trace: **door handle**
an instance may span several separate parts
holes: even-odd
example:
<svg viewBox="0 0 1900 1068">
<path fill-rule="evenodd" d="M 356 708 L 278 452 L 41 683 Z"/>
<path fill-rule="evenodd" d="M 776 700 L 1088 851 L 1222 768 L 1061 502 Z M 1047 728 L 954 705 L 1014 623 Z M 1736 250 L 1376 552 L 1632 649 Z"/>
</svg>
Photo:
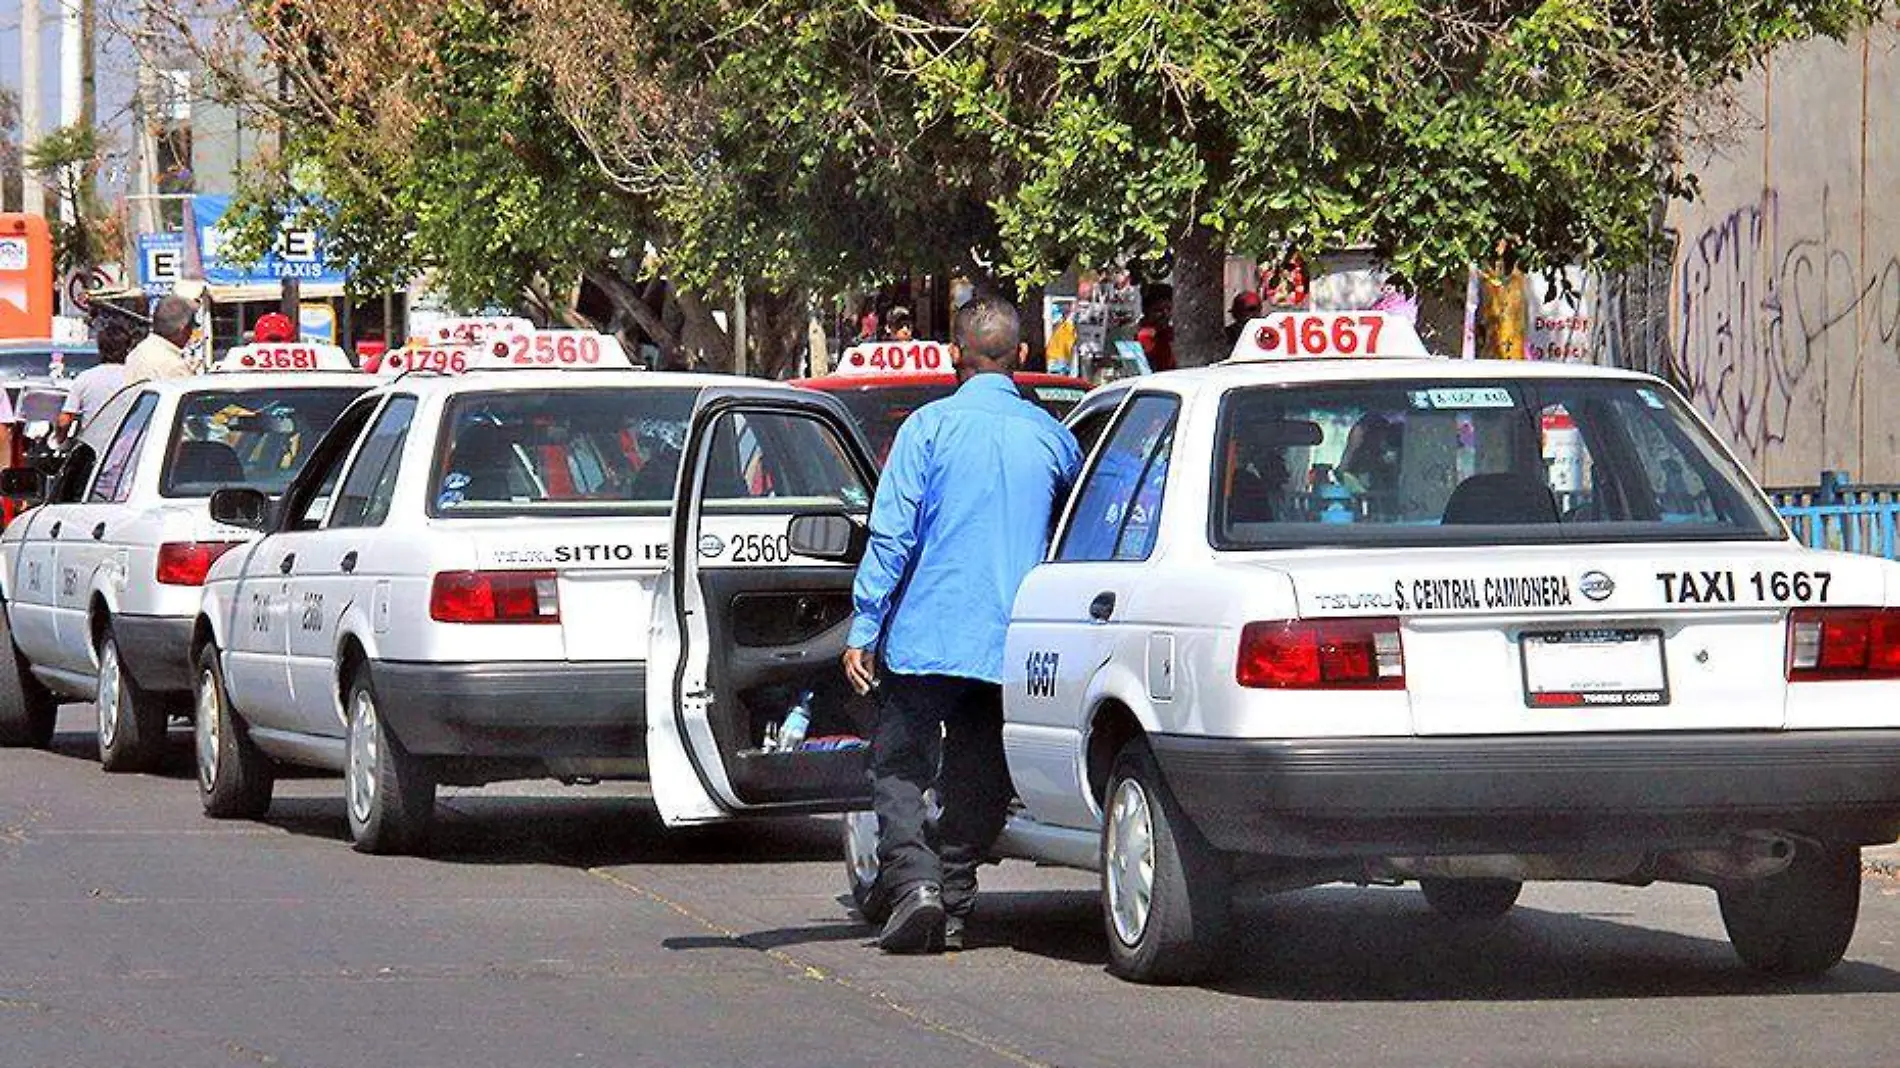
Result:
<svg viewBox="0 0 1900 1068">
<path fill-rule="evenodd" d="M 342 558 L 340 565 L 341 571 L 347 574 L 353 573 L 356 568 L 358 560 L 358 553 L 354 549 L 346 553 Z"/>
<path fill-rule="evenodd" d="M 1115 593 L 1111 591 L 1104 591 L 1096 596 L 1091 602 L 1089 608 L 1089 614 L 1092 619 L 1098 622 L 1107 622 L 1113 614 L 1117 599 Z"/>
<path fill-rule="evenodd" d="M 102 539 L 106 531 L 106 523 L 100 522 L 91 530 L 91 535 L 94 540 L 98 540 Z"/>
<path fill-rule="evenodd" d="M 290 574 L 294 566 L 296 554 L 293 552 L 285 555 L 280 561 L 279 569 L 281 574 Z"/>
<path fill-rule="evenodd" d="M 50 526 L 49 537 L 56 539 L 59 535 L 62 528 L 62 522 L 56 521 Z"/>
</svg>

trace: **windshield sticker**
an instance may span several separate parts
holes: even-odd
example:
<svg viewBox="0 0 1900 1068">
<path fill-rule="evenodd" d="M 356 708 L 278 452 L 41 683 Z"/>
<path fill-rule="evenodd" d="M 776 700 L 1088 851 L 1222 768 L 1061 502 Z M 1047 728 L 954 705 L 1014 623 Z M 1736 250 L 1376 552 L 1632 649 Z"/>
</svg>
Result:
<svg viewBox="0 0 1900 1068">
<path fill-rule="evenodd" d="M 1491 387 L 1475 387 L 1471 388 L 1439 388 L 1410 391 L 1410 402 L 1413 407 L 1422 410 L 1454 410 L 1484 408 L 1513 408 L 1515 403 L 1508 389 Z"/>
<path fill-rule="evenodd" d="M 1663 399 L 1652 389 L 1644 388 L 1637 391 L 1640 399 L 1650 408 L 1660 410 L 1666 408 Z"/>
</svg>

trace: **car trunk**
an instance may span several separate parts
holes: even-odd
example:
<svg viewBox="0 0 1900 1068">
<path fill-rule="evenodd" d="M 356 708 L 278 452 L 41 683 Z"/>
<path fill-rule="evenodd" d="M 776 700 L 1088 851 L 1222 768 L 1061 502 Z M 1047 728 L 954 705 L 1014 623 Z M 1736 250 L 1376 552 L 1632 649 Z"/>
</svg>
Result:
<svg viewBox="0 0 1900 1068">
<path fill-rule="evenodd" d="M 553 571 L 556 575 L 564 656 L 569 661 L 646 661 L 652 600 L 667 554 L 671 519 L 658 516 L 515 520 L 504 523 L 483 522 L 471 533 L 482 569 Z"/>
<path fill-rule="evenodd" d="M 1774 543 L 1513 546 L 1489 552 L 1472 548 L 1310 553 L 1273 563 L 1290 577 L 1304 618 L 1395 617 L 1400 621 L 1407 701 L 1415 735 L 1782 728 L 1787 717 L 1788 610 L 1801 606 L 1879 605 L 1885 592 L 1877 560 L 1817 554 Z"/>
</svg>

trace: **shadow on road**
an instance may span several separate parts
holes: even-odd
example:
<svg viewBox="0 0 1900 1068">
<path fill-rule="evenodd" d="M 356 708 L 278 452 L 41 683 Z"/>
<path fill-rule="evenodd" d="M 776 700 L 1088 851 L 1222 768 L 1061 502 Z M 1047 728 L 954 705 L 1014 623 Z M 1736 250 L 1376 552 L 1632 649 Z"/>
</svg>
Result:
<svg viewBox="0 0 1900 1068">
<path fill-rule="evenodd" d="M 1520 906 L 1502 921 L 1486 924 L 1453 922 L 1433 914 L 1417 891 L 1333 887 L 1246 901 L 1239 908 L 1225 972 L 1202 985 L 1235 996 L 1288 1001 L 1520 1001 L 1900 992 L 1900 972 L 1849 959 L 1824 977 L 1807 980 L 1778 980 L 1746 969 L 1722 939 L 1698 937 L 1636 925 L 1615 914 L 1572 914 Z M 970 930 L 972 950 L 1001 944 L 1022 953 L 1085 964 L 1107 964 L 1099 902 L 1092 892 L 985 894 Z M 1707 903 L 1713 918 L 1716 907 L 1712 893 Z"/>
</svg>

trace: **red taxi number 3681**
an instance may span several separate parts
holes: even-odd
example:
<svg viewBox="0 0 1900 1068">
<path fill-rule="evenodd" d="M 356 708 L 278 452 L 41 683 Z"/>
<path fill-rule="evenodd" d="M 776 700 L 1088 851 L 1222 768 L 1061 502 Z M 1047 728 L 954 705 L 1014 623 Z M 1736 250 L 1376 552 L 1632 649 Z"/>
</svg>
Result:
<svg viewBox="0 0 1900 1068">
<path fill-rule="evenodd" d="M 852 367 L 891 371 L 937 372 L 945 370 L 945 359 L 942 347 L 933 343 L 876 345 L 850 353 L 849 361 Z"/>
<path fill-rule="evenodd" d="M 529 336 L 517 334 L 507 340 L 511 363 L 518 366 L 541 366 L 597 364 L 602 356 L 598 338 L 582 332 L 544 332 Z"/>
<path fill-rule="evenodd" d="M 320 365 L 315 350 L 305 347 L 284 347 L 280 348 L 260 348 L 250 353 L 245 362 L 248 366 L 270 370 L 315 370 Z"/>
<path fill-rule="evenodd" d="M 1290 355 L 1376 355 L 1384 319 L 1378 315 L 1346 316 L 1310 316 L 1288 315 L 1276 319 L 1275 323 L 1260 327 L 1257 340 L 1262 349 L 1270 351 L 1280 350 Z"/>
</svg>

